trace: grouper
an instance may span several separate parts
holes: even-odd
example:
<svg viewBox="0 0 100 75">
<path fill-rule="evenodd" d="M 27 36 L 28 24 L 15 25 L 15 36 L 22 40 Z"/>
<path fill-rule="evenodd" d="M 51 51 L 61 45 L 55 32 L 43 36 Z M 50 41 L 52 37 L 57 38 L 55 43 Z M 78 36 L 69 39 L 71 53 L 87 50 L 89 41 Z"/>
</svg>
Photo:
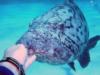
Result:
<svg viewBox="0 0 100 75">
<path fill-rule="evenodd" d="M 65 2 L 61 4 L 57 5 L 51 9 L 47 12 L 42 15 L 37 17 L 38 18 L 33 19 L 32 23 L 30 24 L 28 29 L 19 39 L 16 43 L 17 44 L 24 44 L 28 51 L 28 55 L 30 56 L 34 54 L 38 57 L 37 58 L 36 60 L 43 63 L 46 63 L 54 65 L 68 64 L 73 70 L 75 70 L 75 66 L 74 61 L 77 60 L 78 60 L 82 68 L 84 68 L 89 64 L 90 60 L 89 50 L 95 47 L 97 43 L 100 39 L 100 35 L 99 34 L 91 38 L 89 38 L 89 32 L 86 20 L 82 12 L 75 2 L 72 0 L 65 0 Z"/>
</svg>

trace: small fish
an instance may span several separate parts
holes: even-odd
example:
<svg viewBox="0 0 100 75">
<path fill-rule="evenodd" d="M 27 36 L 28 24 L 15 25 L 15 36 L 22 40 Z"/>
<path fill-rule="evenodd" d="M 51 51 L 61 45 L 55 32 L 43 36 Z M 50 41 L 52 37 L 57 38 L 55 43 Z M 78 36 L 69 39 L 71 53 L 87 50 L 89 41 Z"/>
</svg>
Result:
<svg viewBox="0 0 100 75">
<path fill-rule="evenodd" d="M 74 71 L 75 69 L 74 64 L 74 60 L 78 60 L 81 66 L 84 68 L 89 64 L 90 60 L 89 50 L 94 47 L 95 47 L 96 43 L 100 40 L 100 35 L 97 35 L 89 39 L 89 33 L 86 20 L 85 19 L 83 14 L 79 8 L 75 3 L 73 0 L 66 0 L 63 4 L 56 6 L 49 11 L 33 20 L 29 27 L 28 31 L 16 42 L 16 44 L 20 44 L 21 43 L 25 45 L 25 46 L 28 50 L 28 55 L 33 55 L 34 53 L 37 57 L 37 61 L 41 62 L 50 63 L 48 64 L 58 65 L 65 64 L 67 63 Z"/>
</svg>

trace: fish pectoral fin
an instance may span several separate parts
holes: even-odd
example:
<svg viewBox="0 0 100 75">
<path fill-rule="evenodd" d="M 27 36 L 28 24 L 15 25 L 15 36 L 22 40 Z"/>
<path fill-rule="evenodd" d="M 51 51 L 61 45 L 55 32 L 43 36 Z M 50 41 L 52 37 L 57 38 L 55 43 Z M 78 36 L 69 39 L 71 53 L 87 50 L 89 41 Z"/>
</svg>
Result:
<svg viewBox="0 0 100 75">
<path fill-rule="evenodd" d="M 84 51 L 80 56 L 78 59 L 79 62 L 82 68 L 83 68 L 87 67 L 90 61 L 90 56 L 88 51 Z"/>
<path fill-rule="evenodd" d="M 97 43 L 100 39 L 100 35 L 98 35 L 93 37 L 88 41 L 87 46 L 87 48 L 88 50 L 95 47 Z"/>
<path fill-rule="evenodd" d="M 71 62 L 67 64 L 74 70 L 75 72 L 76 70 L 74 64 L 74 62 Z"/>
<path fill-rule="evenodd" d="M 86 47 L 83 52 L 79 57 L 78 60 L 82 68 L 83 66 L 83 68 L 87 67 L 88 63 L 89 65 L 90 59 L 89 50 L 95 47 L 97 43 L 100 39 L 100 35 L 96 35 L 98 36 L 95 36 L 89 40 Z"/>
</svg>

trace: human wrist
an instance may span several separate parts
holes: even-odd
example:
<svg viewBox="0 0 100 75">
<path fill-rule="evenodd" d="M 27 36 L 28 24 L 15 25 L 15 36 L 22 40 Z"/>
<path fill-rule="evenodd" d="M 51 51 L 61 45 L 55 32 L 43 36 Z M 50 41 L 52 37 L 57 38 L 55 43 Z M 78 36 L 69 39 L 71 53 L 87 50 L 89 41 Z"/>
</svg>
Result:
<svg viewBox="0 0 100 75">
<path fill-rule="evenodd" d="M 10 68 L 10 66 L 12 66 L 14 67 L 10 69 L 12 69 L 14 68 L 15 69 L 16 68 L 18 75 L 25 75 L 23 67 L 20 63 L 16 61 L 17 60 L 11 57 L 6 57 L 8 58 L 4 58 L 4 59 L 0 61 L 2 63 L 7 62 L 9 66 L 8 68 Z M 6 64 L 6 66 L 7 66 L 7 65 Z"/>
<path fill-rule="evenodd" d="M 9 69 L 14 75 L 18 75 L 18 70 L 14 65 L 9 62 L 2 62 L 1 61 L 0 66 L 3 66 Z"/>
</svg>

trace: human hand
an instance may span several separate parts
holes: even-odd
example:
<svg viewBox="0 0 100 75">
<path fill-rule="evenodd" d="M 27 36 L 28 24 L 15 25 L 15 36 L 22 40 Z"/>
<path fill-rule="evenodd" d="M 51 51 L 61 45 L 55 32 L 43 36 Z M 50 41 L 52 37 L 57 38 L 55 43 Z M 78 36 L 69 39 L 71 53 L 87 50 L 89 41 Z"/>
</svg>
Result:
<svg viewBox="0 0 100 75">
<path fill-rule="evenodd" d="M 23 65 L 24 69 L 27 69 L 32 63 L 33 62 L 36 60 L 36 56 L 35 55 L 31 56 L 28 56 L 28 54 L 27 50 L 23 44 L 17 44 L 19 45 L 15 45 L 7 49 L 7 50 L 4 55 L 4 58 L 9 57 L 11 57 L 15 59 L 21 64 Z"/>
</svg>

